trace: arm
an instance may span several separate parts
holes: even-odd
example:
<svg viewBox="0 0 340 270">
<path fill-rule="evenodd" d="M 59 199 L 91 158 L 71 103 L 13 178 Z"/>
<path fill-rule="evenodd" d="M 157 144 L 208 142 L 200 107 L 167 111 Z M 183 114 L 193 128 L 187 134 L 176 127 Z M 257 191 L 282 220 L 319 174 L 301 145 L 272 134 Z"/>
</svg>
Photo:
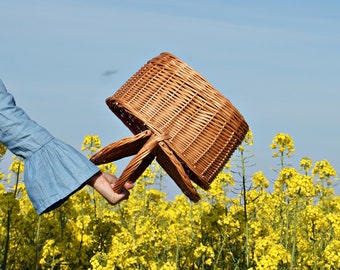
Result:
<svg viewBox="0 0 340 270">
<path fill-rule="evenodd" d="M 69 145 L 55 138 L 45 129 L 29 118 L 27 114 L 20 108 L 16 104 L 13 96 L 8 92 L 0 79 L 0 141 L 13 153 L 25 159 L 25 183 L 28 194 L 34 206 L 39 214 L 52 210 L 62 204 L 70 196 L 86 184 L 90 185 L 94 188 L 111 204 L 115 204 L 122 200 L 127 199 L 129 195 L 129 189 L 133 188 L 133 183 L 127 182 L 124 189 L 121 193 L 115 193 L 112 188 L 117 178 L 109 174 L 99 172 L 98 168 L 81 154 Z"/>
</svg>

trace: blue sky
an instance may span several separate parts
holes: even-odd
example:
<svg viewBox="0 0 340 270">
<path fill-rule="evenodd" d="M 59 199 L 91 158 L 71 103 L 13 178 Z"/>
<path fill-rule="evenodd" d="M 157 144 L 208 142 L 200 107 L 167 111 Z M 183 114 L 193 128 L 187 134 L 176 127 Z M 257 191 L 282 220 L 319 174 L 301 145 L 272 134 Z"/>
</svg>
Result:
<svg viewBox="0 0 340 270">
<path fill-rule="evenodd" d="M 272 170 L 277 164 L 271 156 L 270 143 L 276 133 L 282 132 L 290 134 L 295 142 L 296 152 L 291 162 L 296 167 L 301 157 L 308 156 L 314 161 L 326 159 L 340 172 L 340 129 L 339 125 L 340 75 L 340 1 L 241 1 L 203 0 L 143 1 L 130 0 L 124 1 L 33 1 L 1 0 L 0 5 L 0 77 L 16 99 L 19 106 L 23 107 L 30 116 L 56 136 L 79 149 L 83 138 L 87 134 L 98 134 L 104 145 L 131 134 L 123 124 L 109 111 L 104 102 L 105 98 L 111 95 L 148 60 L 164 51 L 173 53 L 198 71 L 236 106 L 245 117 L 254 134 L 253 159 L 254 166 L 248 172 L 262 170 L 271 181 L 276 178 Z M 120 172 L 126 161 L 117 162 Z M 103 73 L 114 70 L 114 74 L 106 77 Z M 0 168 L 6 170 L 4 162 Z"/>
</svg>

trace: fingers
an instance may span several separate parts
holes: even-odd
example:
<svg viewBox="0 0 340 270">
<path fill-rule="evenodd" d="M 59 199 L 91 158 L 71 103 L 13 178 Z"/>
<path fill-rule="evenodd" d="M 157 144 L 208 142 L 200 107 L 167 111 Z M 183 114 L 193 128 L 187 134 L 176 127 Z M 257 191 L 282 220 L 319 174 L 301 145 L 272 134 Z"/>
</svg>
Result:
<svg viewBox="0 0 340 270">
<path fill-rule="evenodd" d="M 124 185 L 120 193 L 116 193 L 113 189 L 115 183 L 111 183 L 111 187 L 113 192 L 116 194 L 117 202 L 111 203 L 114 204 L 115 204 L 123 200 L 127 200 L 129 198 L 130 194 L 130 190 L 134 187 L 134 182 L 130 181 L 127 181 Z"/>
<path fill-rule="evenodd" d="M 119 179 L 115 176 L 105 172 L 103 172 L 103 174 L 107 180 L 110 184 L 112 188 L 113 188 L 115 184 L 118 180 Z M 132 181 L 128 181 L 124 184 L 124 188 L 127 190 L 131 190 L 134 186 L 134 182 Z"/>
<path fill-rule="evenodd" d="M 87 181 L 87 184 L 91 185 L 97 192 L 111 204 L 114 205 L 121 201 L 126 199 L 128 198 L 130 193 L 129 192 L 124 186 L 123 190 L 119 193 L 117 193 L 112 189 L 112 185 L 114 185 L 117 180 L 118 179 L 114 176 L 107 173 L 101 173 L 99 172 L 96 174 Z"/>
<path fill-rule="evenodd" d="M 102 175 L 110 186 L 110 191 L 111 195 L 108 200 L 107 197 L 104 196 L 108 201 L 111 204 L 116 204 L 121 201 L 124 200 L 128 199 L 128 198 L 130 194 L 129 190 L 131 190 L 134 186 L 134 182 L 130 181 L 127 181 L 121 191 L 121 192 L 118 193 L 113 190 L 113 188 L 118 179 L 117 178 L 117 177 L 108 173 L 104 172 L 103 171 Z"/>
<path fill-rule="evenodd" d="M 128 190 L 132 189 L 134 186 L 134 182 L 132 181 L 128 181 L 124 184 L 124 188 Z"/>
<path fill-rule="evenodd" d="M 86 182 L 90 185 L 104 197 L 110 204 L 114 205 L 120 202 L 120 201 L 128 199 L 130 194 L 129 190 L 131 190 L 134 186 L 134 182 L 130 181 L 127 181 L 124 185 L 121 191 L 118 193 L 113 190 L 113 188 L 118 179 L 115 176 L 105 172 L 101 173 L 99 172 L 91 178 Z"/>
<path fill-rule="evenodd" d="M 113 200 L 109 201 L 110 204 L 114 205 L 124 200 L 127 200 L 129 198 L 130 194 L 129 190 L 123 189 L 121 193 L 116 193 L 113 191 L 114 193 Z"/>
<path fill-rule="evenodd" d="M 116 184 L 114 183 L 118 180 L 117 177 L 106 172 L 102 172 L 102 174 L 105 178 L 107 182 L 111 184 Z"/>
</svg>

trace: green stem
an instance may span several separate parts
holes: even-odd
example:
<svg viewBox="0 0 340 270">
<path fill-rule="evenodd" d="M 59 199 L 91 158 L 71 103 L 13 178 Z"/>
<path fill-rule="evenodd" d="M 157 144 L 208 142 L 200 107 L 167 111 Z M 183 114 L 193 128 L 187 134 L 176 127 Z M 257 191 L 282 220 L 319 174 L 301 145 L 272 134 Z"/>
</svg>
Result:
<svg viewBox="0 0 340 270">
<path fill-rule="evenodd" d="M 96 219 L 97 216 L 97 204 L 95 194 L 96 194 L 94 189 L 92 190 L 93 194 L 93 198 L 94 210 L 94 215 Z M 90 152 L 91 150 L 91 156 L 95 153 L 92 150 L 94 146 L 95 148 L 94 140 L 95 139 L 91 138 L 91 145 L 90 150 L 91 148 Z"/>
<path fill-rule="evenodd" d="M 94 218 L 97 219 L 97 209 L 96 194 L 95 189 L 92 189 L 93 200 L 94 210 Z"/>
<path fill-rule="evenodd" d="M 294 224 L 293 239 L 291 255 L 291 262 L 290 269 L 292 270 L 294 269 L 295 261 L 295 254 L 297 238 L 297 210 L 298 206 L 299 198 L 297 198 L 296 204 L 294 208 Z"/>
<path fill-rule="evenodd" d="M 242 172 L 242 185 L 243 193 L 244 209 L 245 229 L 245 253 L 245 257 L 247 269 L 249 266 L 249 227 L 247 213 L 247 202 L 246 191 L 247 193 L 246 187 L 246 183 L 245 164 L 245 159 L 243 151 L 241 151 L 241 162 L 242 168 L 241 166 Z"/>
<path fill-rule="evenodd" d="M 317 247 L 316 240 L 317 242 L 316 238 L 315 229 L 315 224 L 313 220 L 312 221 L 312 234 L 313 250 L 313 256 L 314 268 L 312 269 L 318 269 L 317 266 L 317 259 L 318 261 L 317 254 Z"/>
<path fill-rule="evenodd" d="M 282 151 L 280 158 L 280 161 L 281 165 L 280 163 L 281 167 L 281 171 L 284 167 L 284 155 Z"/>
<path fill-rule="evenodd" d="M 176 251 L 176 266 L 178 267 L 180 263 L 180 259 L 179 261 L 180 255 L 180 240 L 177 234 L 176 236 L 177 240 Z"/>
<path fill-rule="evenodd" d="M 6 229 L 6 238 L 4 254 L 2 266 L 4 270 L 7 268 L 7 262 L 9 247 L 10 236 L 10 232 L 11 214 L 12 208 L 7 211 Z"/>
<path fill-rule="evenodd" d="M 35 254 L 35 258 L 34 262 L 35 268 L 37 270 L 38 268 L 38 260 L 39 246 L 40 230 L 41 220 L 41 216 L 39 216 L 38 221 L 36 235 L 36 239 L 35 243 L 36 241 Z"/>
<path fill-rule="evenodd" d="M 7 267 L 7 262 L 9 250 L 10 237 L 11 223 L 11 216 L 13 208 L 13 206 L 11 206 L 7 212 L 6 227 L 6 237 L 4 254 L 2 266 L 3 268 L 1 269 L 6 269 Z M 19 163 L 16 173 L 16 178 L 15 187 L 13 195 L 14 200 L 15 199 L 17 194 L 20 172 L 21 163 Z"/>
<path fill-rule="evenodd" d="M 221 246 L 218 251 L 218 252 L 213 268 L 213 270 L 216 270 L 217 268 L 218 263 L 220 258 L 225 245 L 226 239 L 226 237 L 223 233 L 222 236 L 223 239 L 222 240 Z"/>
</svg>

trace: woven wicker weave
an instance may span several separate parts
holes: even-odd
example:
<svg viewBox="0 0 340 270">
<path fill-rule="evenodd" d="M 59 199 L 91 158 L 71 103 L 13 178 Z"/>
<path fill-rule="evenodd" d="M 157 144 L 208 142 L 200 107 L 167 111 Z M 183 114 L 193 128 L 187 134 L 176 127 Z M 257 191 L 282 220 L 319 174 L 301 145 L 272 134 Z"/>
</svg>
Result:
<svg viewBox="0 0 340 270">
<path fill-rule="evenodd" d="M 120 191 L 127 180 L 135 181 L 155 158 L 181 189 L 192 201 L 198 201 L 200 197 L 190 181 L 192 181 L 204 189 L 208 189 L 210 184 L 223 167 L 244 138 L 248 130 L 248 126 L 241 114 L 228 100 L 192 68 L 172 54 L 163 53 L 149 61 L 122 86 L 113 96 L 106 99 L 106 103 L 112 111 L 135 135 L 111 144 L 105 147 L 90 159 L 96 164 L 101 164 L 113 161 L 128 156 L 135 155 L 125 169 L 114 188 L 116 191 Z"/>
</svg>

